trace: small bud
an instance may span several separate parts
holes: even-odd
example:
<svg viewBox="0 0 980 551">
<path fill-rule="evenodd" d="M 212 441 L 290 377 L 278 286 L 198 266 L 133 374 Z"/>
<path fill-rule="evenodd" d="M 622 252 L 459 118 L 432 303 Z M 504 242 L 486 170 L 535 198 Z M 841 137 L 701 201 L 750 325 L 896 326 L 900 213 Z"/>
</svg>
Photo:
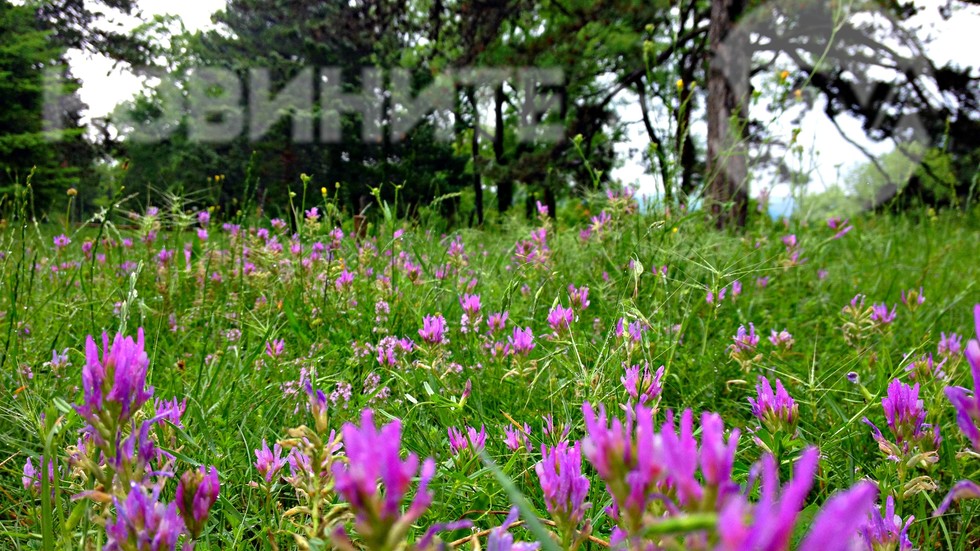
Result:
<svg viewBox="0 0 980 551">
<path fill-rule="evenodd" d="M 72 187 L 67 190 L 67 195 L 70 197 L 75 197 L 77 194 L 77 190 L 73 187 Z"/>
</svg>

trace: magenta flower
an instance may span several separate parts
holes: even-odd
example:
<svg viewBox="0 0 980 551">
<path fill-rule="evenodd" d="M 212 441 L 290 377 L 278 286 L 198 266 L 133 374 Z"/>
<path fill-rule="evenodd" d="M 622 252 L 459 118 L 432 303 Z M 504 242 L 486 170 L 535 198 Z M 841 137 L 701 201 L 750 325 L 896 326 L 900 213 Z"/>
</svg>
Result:
<svg viewBox="0 0 980 551">
<path fill-rule="evenodd" d="M 774 347 L 785 350 L 790 350 L 795 342 L 793 336 L 785 329 L 778 332 L 775 330 L 771 330 L 769 340 Z"/>
<path fill-rule="evenodd" d="M 917 291 L 913 289 L 901 292 L 901 300 L 903 304 L 911 310 L 913 310 L 924 303 L 926 300 L 923 293 L 923 289 L 921 286 Z"/>
<path fill-rule="evenodd" d="M 958 355 L 962 350 L 962 337 L 956 333 L 952 333 L 947 336 L 944 332 L 941 332 L 941 338 L 938 344 L 938 354 L 947 358 Z"/>
<path fill-rule="evenodd" d="M 756 399 L 747 398 L 752 407 L 752 413 L 763 425 L 770 432 L 784 431 L 791 435 L 795 434 L 799 416 L 798 406 L 786 390 L 779 379 L 776 379 L 776 388 L 775 393 L 767 378 L 760 376 L 758 384 L 756 385 L 757 395 Z"/>
<path fill-rule="evenodd" d="M 666 471 L 665 454 L 665 444 L 654 430 L 652 412 L 644 406 L 636 406 L 635 411 L 627 408 L 625 422 L 613 417 L 609 422 L 604 408 L 600 406 L 598 417 L 587 401 L 583 406 L 586 436 L 581 445 L 582 453 L 593 466 L 606 485 L 607 492 L 613 499 L 613 506 L 606 512 L 622 526 L 637 527 L 653 497 L 654 491 Z M 633 537 L 639 535 L 626 533 L 624 537 Z"/>
<path fill-rule="evenodd" d="M 515 327 L 512 336 L 508 337 L 508 341 L 510 349 L 510 353 L 515 354 L 527 355 L 535 348 L 534 337 L 530 327 L 521 328 Z"/>
<path fill-rule="evenodd" d="M 479 314 L 481 307 L 480 295 L 476 295 L 464 294 L 460 299 L 460 304 L 463 310 L 470 318 L 474 318 Z"/>
<path fill-rule="evenodd" d="M 275 359 L 282 355 L 284 348 L 285 343 L 283 339 L 275 339 L 266 342 L 265 353 L 268 357 Z"/>
<path fill-rule="evenodd" d="M 832 549 L 846 549 L 855 538 L 855 533 L 865 524 L 869 509 L 876 509 L 874 505 L 877 497 L 878 489 L 874 483 L 865 481 L 858 483 L 848 490 L 836 494 L 827 501 L 816 516 L 810 529 L 800 545 L 799 551 L 826 551 Z"/>
<path fill-rule="evenodd" d="M 490 531 L 487 543 L 487 551 L 534 551 L 540 548 L 540 543 L 514 542 L 514 537 L 508 532 L 509 528 L 518 521 L 518 509 L 513 507 L 502 525 Z"/>
<path fill-rule="evenodd" d="M 22 484 L 25 490 L 31 490 L 36 493 L 40 493 L 42 486 L 42 482 L 40 470 L 42 465 L 45 461 L 43 454 L 39 459 L 39 463 L 38 468 L 34 466 L 30 457 L 28 457 L 23 468 L 22 475 Z M 48 480 L 49 484 L 53 484 L 54 478 L 54 461 L 48 461 L 47 465 L 48 475 Z M 52 494 L 55 488 L 51 487 Z"/>
<path fill-rule="evenodd" d="M 220 484 L 217 470 L 212 465 L 209 470 L 202 466 L 198 469 L 186 471 L 181 477 L 176 491 L 175 502 L 187 529 L 193 539 L 197 539 L 203 530 L 211 509 L 216 501 L 220 491 Z"/>
<path fill-rule="evenodd" d="M 974 314 L 977 338 L 968 341 L 965 351 L 965 356 L 970 367 L 973 379 L 973 391 L 971 396 L 970 390 L 962 387 L 947 387 L 944 392 L 956 411 L 958 427 L 972 444 L 974 451 L 980 452 L 980 303 L 974 306 Z"/>
<path fill-rule="evenodd" d="M 744 352 L 753 352 L 758 344 L 759 338 L 754 329 L 754 324 L 750 323 L 750 328 L 747 332 L 744 325 L 740 325 L 736 335 L 732 337 L 734 342 L 733 344 L 729 346 L 729 351 L 733 353 Z"/>
<path fill-rule="evenodd" d="M 286 462 L 281 455 L 282 448 L 278 443 L 274 444 L 273 450 L 270 450 L 265 439 L 262 440 L 262 448 L 254 450 L 256 458 L 254 465 L 266 482 L 271 482 L 274 476 L 279 472 Z"/>
<path fill-rule="evenodd" d="M 895 378 L 888 388 L 887 395 L 881 400 L 888 427 L 894 438 L 894 442 L 887 440 L 878 427 L 866 417 L 862 420 L 872 428 L 872 434 L 881 449 L 890 460 L 898 461 L 912 454 L 915 446 L 927 454 L 921 459 L 933 462 L 938 460 L 934 453 L 928 453 L 938 448 L 941 439 L 938 426 L 934 428 L 925 423 L 926 416 L 923 401 L 918 398 L 919 388 L 918 383 L 911 387 Z"/>
<path fill-rule="evenodd" d="M 827 224 L 830 229 L 836 231 L 835 235 L 830 239 L 839 239 L 848 233 L 853 230 L 853 226 L 849 225 L 849 219 L 844 219 L 843 222 L 839 216 L 833 216 L 827 220 Z"/>
<path fill-rule="evenodd" d="M 639 364 L 626 368 L 625 375 L 621 377 L 621 381 L 632 401 L 640 405 L 645 405 L 652 402 L 654 409 L 659 401 L 660 396 L 663 390 L 662 383 L 665 367 L 661 365 L 655 374 L 651 374 L 650 368 L 649 364 L 645 362 L 643 367 L 642 376 Z"/>
<path fill-rule="evenodd" d="M 756 279 L 756 283 L 757 287 L 762 288 L 766 288 L 768 285 L 770 278 L 769 276 L 764 276 Z"/>
<path fill-rule="evenodd" d="M 399 541 L 431 504 L 432 498 L 427 486 L 435 474 L 435 462 L 430 458 L 423 462 L 419 472 L 419 458 L 412 452 L 403 461 L 400 456 L 401 424 L 397 418 L 379 430 L 375 428 L 372 410 L 364 409 L 359 427 L 347 422 L 343 428 L 343 440 L 348 462 L 335 461 L 332 468 L 337 493 L 349 503 L 356 519 L 355 527 L 368 548 L 385 548 L 384 541 Z M 401 511 L 402 502 L 406 499 L 411 481 L 416 475 L 420 476 L 415 496 L 405 512 Z"/>
<path fill-rule="evenodd" d="M 523 448 L 530 453 L 531 447 L 531 443 L 529 439 L 530 431 L 530 426 L 525 422 L 522 428 L 509 425 L 504 427 L 505 436 L 504 441 L 507 448 L 511 451 L 515 452 Z"/>
<path fill-rule="evenodd" d="M 582 474 L 582 461 L 580 443 L 576 442 L 571 448 L 564 442 L 552 448 L 542 445 L 542 461 L 536 464 L 535 469 L 544 495 L 546 507 L 556 523 L 563 527 L 576 527 L 583 520 L 585 512 L 591 505 L 585 502 L 589 488 L 589 479 Z"/>
<path fill-rule="evenodd" d="M 443 344 L 448 342 L 445 335 L 447 327 L 445 318 L 440 313 L 434 316 L 426 315 L 423 320 L 423 328 L 417 331 L 423 341 L 432 344 Z"/>
<path fill-rule="evenodd" d="M 733 300 L 739 296 L 742 292 L 742 283 L 738 280 L 732 281 L 732 296 Z"/>
<path fill-rule="evenodd" d="M 879 326 L 885 326 L 890 324 L 896 319 L 896 308 L 894 305 L 890 313 L 886 303 L 876 303 L 872 305 L 871 320 L 875 322 Z"/>
<path fill-rule="evenodd" d="M 59 235 L 53 238 L 53 243 L 56 249 L 60 249 L 68 246 L 71 242 L 70 238 L 69 238 L 64 234 Z"/>
<path fill-rule="evenodd" d="M 589 288 L 585 286 L 578 288 L 570 284 L 568 287 L 568 291 L 572 308 L 573 307 L 579 310 L 584 310 L 589 306 L 590 302 L 588 297 L 589 293 Z"/>
<path fill-rule="evenodd" d="M 492 334 L 498 331 L 505 329 L 509 313 L 510 312 L 503 312 L 501 313 L 491 313 L 487 319 L 488 331 Z"/>
<path fill-rule="evenodd" d="M 560 305 L 556 305 L 549 313 L 547 320 L 550 326 L 555 333 L 561 333 L 568 330 L 574 318 L 574 314 L 572 308 L 565 308 Z"/>
<path fill-rule="evenodd" d="M 769 549 L 778 550 L 787 549 L 797 517 L 812 486 L 819 454 L 816 448 L 809 448 L 804 451 L 794 467 L 793 479 L 780 489 L 777 466 L 772 456 L 768 454 L 764 455 L 761 462 L 761 489 L 759 502 L 753 505 L 748 503 L 742 494 L 734 495 L 720 511 L 718 528 L 719 536 L 718 551 L 730 551 L 756 549 Z M 867 513 L 861 511 L 861 520 Z"/>
<path fill-rule="evenodd" d="M 456 455 L 466 449 L 471 449 L 474 454 L 477 454 L 484 449 L 486 438 L 485 426 L 481 425 L 481 429 L 478 431 L 472 427 L 465 427 L 465 433 L 455 427 L 449 427 L 448 432 L 451 454 Z"/>
<path fill-rule="evenodd" d="M 179 536 L 185 531 L 184 523 L 178 514 L 175 503 L 165 504 L 158 501 L 158 488 L 148 495 L 142 487 L 133 483 L 125 500 L 114 497 L 113 502 L 115 506 L 116 521 L 106 521 L 107 542 L 104 551 L 124 551 L 134 549 L 159 551 L 175 549 Z"/>
<path fill-rule="evenodd" d="M 911 515 L 904 523 L 895 513 L 895 505 L 893 496 L 888 495 L 886 500 L 884 516 L 877 507 L 872 507 L 870 520 L 859 530 L 868 550 L 883 549 L 888 549 L 896 551 L 912 551 L 913 547 L 907 533 L 915 517 Z"/>
<path fill-rule="evenodd" d="M 101 434 L 97 429 L 110 423 L 120 427 L 130 420 L 132 416 L 153 394 L 153 388 L 145 385 L 149 360 L 144 348 L 144 329 L 138 328 L 137 341 L 118 333 L 110 346 L 108 334 L 103 333 L 102 358 L 92 336 L 88 336 L 86 342 L 86 365 L 82 368 L 83 404 L 75 406 L 76 412 L 90 424 L 97 434 L 106 439 L 109 434 Z"/>
<path fill-rule="evenodd" d="M 348 269 L 343 269 L 341 273 L 335 281 L 335 287 L 338 291 L 342 291 L 349 290 L 352 286 L 355 278 L 354 273 L 347 270 Z"/>
</svg>

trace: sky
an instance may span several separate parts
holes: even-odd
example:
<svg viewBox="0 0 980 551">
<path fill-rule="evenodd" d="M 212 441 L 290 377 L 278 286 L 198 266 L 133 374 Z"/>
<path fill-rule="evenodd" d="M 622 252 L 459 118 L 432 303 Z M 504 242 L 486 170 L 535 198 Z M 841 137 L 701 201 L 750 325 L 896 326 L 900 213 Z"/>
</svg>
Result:
<svg viewBox="0 0 980 551">
<path fill-rule="evenodd" d="M 844 139 L 822 111 L 822 101 L 818 101 L 803 117 L 799 139 L 804 148 L 804 165 L 813 170 L 809 191 L 819 191 L 836 183 L 851 170 L 866 161 L 864 154 Z M 936 8 L 943 0 L 917 0 L 917 4 L 927 9 L 910 22 L 924 25 L 925 33 L 920 39 L 931 38 L 924 49 L 939 67 L 947 62 L 980 66 L 980 55 L 963 45 L 980 27 L 980 7 L 972 6 L 945 22 L 939 17 Z M 82 80 L 81 99 L 89 106 L 84 118 L 100 117 L 110 112 L 118 103 L 130 99 L 140 87 L 140 80 L 124 68 L 116 67 L 107 58 L 70 52 L 69 59 L 74 74 Z M 622 164 L 611 175 L 626 184 L 638 184 L 641 195 L 656 195 L 659 186 L 654 176 L 647 173 L 640 159 L 648 144 L 635 98 L 624 94 L 624 105 L 619 108 L 623 119 L 628 121 L 626 142 L 617 145 L 616 150 Z M 225 0 L 138 0 L 145 15 L 162 14 L 179 15 L 188 30 L 207 29 L 211 24 L 211 14 L 225 6 Z M 877 155 L 891 150 L 891 145 L 877 144 L 867 139 L 857 120 L 841 117 L 838 122 L 848 138 Z M 773 186 L 763 179 L 753 183 L 751 191 L 754 196 L 762 187 L 771 187 L 773 197 L 789 196 L 790 190 L 784 185 Z M 785 139 L 793 130 L 785 118 L 774 122 L 770 130 Z M 703 122 L 691 131 L 702 142 L 707 129 Z M 137 25 L 138 20 L 121 18 L 123 26 Z"/>
</svg>

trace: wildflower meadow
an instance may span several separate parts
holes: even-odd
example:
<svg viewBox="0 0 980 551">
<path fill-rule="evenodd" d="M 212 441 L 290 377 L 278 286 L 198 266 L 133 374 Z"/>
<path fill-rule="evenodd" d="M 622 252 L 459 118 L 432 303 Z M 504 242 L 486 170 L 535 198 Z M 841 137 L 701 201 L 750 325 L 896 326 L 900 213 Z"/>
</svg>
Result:
<svg viewBox="0 0 980 551">
<path fill-rule="evenodd" d="M 738 234 L 714 231 L 699 212 L 648 209 L 627 189 L 609 192 L 556 218 L 541 203 L 532 222 L 509 221 L 499 228 L 442 232 L 425 220 L 398 217 L 378 198 L 381 216 L 366 226 L 341 213 L 325 188 L 317 204 L 294 205 L 291 219 L 268 218 L 254 208 L 232 213 L 178 201 L 132 213 L 119 203 L 82 226 L 8 222 L 0 233 L 0 336 L 3 394 L 0 404 L 0 547 L 7 549 L 460 549 L 968 550 L 980 539 L 980 318 L 980 220 L 970 211 L 926 212 L 807 222 L 759 216 Z"/>
</svg>

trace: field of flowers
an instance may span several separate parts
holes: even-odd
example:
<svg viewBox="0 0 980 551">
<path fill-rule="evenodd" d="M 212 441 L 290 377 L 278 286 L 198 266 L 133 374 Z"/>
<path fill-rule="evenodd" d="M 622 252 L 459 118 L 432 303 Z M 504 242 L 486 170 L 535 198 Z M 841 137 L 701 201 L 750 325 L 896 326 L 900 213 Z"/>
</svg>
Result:
<svg viewBox="0 0 980 551">
<path fill-rule="evenodd" d="M 0 548 L 5 549 L 535 549 L 897 550 L 978 548 L 980 538 L 980 471 L 980 219 L 976 212 L 918 213 L 806 224 L 758 217 L 739 235 L 710 230 L 701 213 L 643 212 L 628 191 L 591 199 L 588 213 L 551 218 L 542 206 L 534 224 L 508 221 L 493 230 L 444 233 L 394 216 L 385 204 L 377 221 L 364 228 L 338 213 L 325 190 L 319 205 L 296 205 L 294 221 L 171 205 L 135 213 L 114 209 L 87 225 L 26 224 L 8 219 L 0 230 Z"/>
</svg>

